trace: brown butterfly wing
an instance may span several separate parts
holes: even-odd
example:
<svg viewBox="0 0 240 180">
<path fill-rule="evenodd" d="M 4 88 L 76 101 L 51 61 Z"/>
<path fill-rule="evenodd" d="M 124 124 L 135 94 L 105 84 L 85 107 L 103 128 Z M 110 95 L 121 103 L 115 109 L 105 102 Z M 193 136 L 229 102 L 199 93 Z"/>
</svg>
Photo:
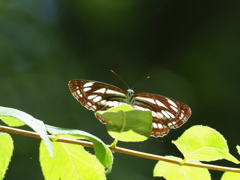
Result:
<svg viewBox="0 0 240 180">
<path fill-rule="evenodd" d="M 120 105 L 120 104 L 125 102 L 126 98 L 125 92 L 119 88 L 105 83 L 95 81 L 83 80 L 73 80 L 69 82 L 69 87 L 72 94 L 84 107 L 95 112 L 98 111 L 105 111 L 112 107 Z M 102 123 L 105 123 L 105 120 L 101 119 L 100 117 L 96 116 Z"/>
<path fill-rule="evenodd" d="M 135 102 L 133 106 L 136 109 L 143 109 L 150 110 L 152 113 L 153 122 L 152 131 L 151 135 L 157 137 L 161 137 L 167 134 L 169 130 L 170 129 L 174 129 L 179 127 L 185 123 L 187 121 L 191 114 L 191 109 L 186 105 L 182 103 L 172 99 L 162 96 L 154 94 L 144 93 L 140 93 L 135 95 Z"/>
</svg>

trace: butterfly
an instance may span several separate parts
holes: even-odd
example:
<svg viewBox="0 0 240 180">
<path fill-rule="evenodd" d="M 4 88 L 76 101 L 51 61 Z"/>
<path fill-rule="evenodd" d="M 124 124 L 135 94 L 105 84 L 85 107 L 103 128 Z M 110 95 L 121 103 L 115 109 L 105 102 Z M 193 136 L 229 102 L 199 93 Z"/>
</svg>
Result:
<svg viewBox="0 0 240 180">
<path fill-rule="evenodd" d="M 128 89 L 126 92 L 119 88 L 115 86 L 108 84 L 96 81 L 88 80 L 70 80 L 69 83 L 69 87 L 72 94 L 83 106 L 92 111 L 97 112 L 105 111 L 113 107 L 119 106 L 123 104 L 127 104 L 132 105 L 133 109 L 147 111 L 151 111 L 152 115 L 152 129 L 151 136 L 158 137 L 162 137 L 168 134 L 169 130 L 172 129 L 178 128 L 188 120 L 191 114 L 191 109 L 186 105 L 182 103 L 164 96 L 154 94 L 146 93 L 142 93 L 134 94 L 134 91 L 132 89 Z M 106 121 L 100 117 L 95 114 L 96 118 L 100 120 L 102 123 L 106 123 Z"/>
</svg>

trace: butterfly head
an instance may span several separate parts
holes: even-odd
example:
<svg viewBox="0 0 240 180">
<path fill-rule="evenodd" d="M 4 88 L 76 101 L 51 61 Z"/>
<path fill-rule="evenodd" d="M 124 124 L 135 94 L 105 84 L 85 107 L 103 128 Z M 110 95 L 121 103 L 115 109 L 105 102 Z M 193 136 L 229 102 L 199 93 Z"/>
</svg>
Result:
<svg viewBox="0 0 240 180">
<path fill-rule="evenodd" d="M 134 103 L 134 91 L 132 89 L 128 89 L 126 95 L 126 103 L 130 105 L 133 105 Z"/>
</svg>

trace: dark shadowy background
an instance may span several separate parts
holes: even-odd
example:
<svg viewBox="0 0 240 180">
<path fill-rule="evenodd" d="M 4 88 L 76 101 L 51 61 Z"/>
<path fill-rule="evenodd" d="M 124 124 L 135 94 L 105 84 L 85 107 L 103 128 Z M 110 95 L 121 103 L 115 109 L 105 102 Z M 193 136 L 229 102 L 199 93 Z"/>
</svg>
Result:
<svg viewBox="0 0 240 180">
<path fill-rule="evenodd" d="M 228 141 L 231 153 L 238 157 L 235 147 L 239 144 L 240 126 L 239 112 L 240 86 L 239 66 L 240 46 L 239 1 L 200 1 L 154 0 L 150 1 L 142 0 L 124 0 L 120 1 L 98 0 L 82 1 L 84 0 L 62 1 L 37 0 L 33 1 L 25 0 L 1 0 L 0 12 L 0 106 L 12 107 L 26 112 L 50 125 L 72 128 L 78 128 L 96 135 L 108 144 L 112 142 L 103 125 L 95 118 L 93 112 L 87 110 L 78 103 L 72 96 L 67 85 L 69 80 L 78 78 L 96 80 L 115 85 L 123 89 L 128 89 L 110 70 L 114 70 L 127 82 L 130 87 L 134 86 L 135 92 L 149 92 L 164 95 L 186 103 L 192 108 L 193 113 L 187 124 L 176 130 L 171 130 L 169 134 L 163 138 L 152 138 L 142 143 L 118 143 L 123 147 L 150 153 L 181 156 L 181 155 L 171 141 L 177 139 L 185 130 L 193 125 L 207 125 L 219 131 Z M 38 160 L 38 152 L 39 140 L 13 135 L 15 148 L 13 157 L 6 175 L 6 180 L 24 179 L 29 180 L 42 180 L 43 178 Z M 112 173 L 108 175 L 108 179 L 115 180 L 138 180 L 161 179 L 151 177 L 155 161 L 114 153 L 115 160 Z M 213 179 L 219 179 L 222 173 L 211 171 Z M 224 160 L 213 163 L 230 166 L 235 166 Z M 151 76 L 150 80 L 141 81 L 147 75 Z"/>
</svg>

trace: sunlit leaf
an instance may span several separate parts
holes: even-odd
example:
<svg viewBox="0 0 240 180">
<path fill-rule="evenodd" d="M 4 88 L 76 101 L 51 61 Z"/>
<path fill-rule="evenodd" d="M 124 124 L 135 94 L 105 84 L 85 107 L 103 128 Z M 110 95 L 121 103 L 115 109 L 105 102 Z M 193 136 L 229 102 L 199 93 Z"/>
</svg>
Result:
<svg viewBox="0 0 240 180">
<path fill-rule="evenodd" d="M 16 127 L 17 126 L 27 125 L 33 129 L 44 141 L 50 154 L 53 155 L 53 149 L 50 141 L 47 135 L 46 129 L 44 124 L 43 122 L 24 112 L 16 109 L 4 107 L 0 106 L 0 119 L 6 123 L 7 125 Z"/>
<path fill-rule="evenodd" d="M 100 139 L 93 135 L 83 131 L 72 129 L 62 128 L 46 125 L 48 132 L 54 135 L 62 135 L 58 137 L 65 137 L 75 139 L 85 139 L 90 141 L 93 142 L 94 146 L 94 150 L 95 154 L 98 159 L 102 164 L 105 168 L 107 168 L 110 173 L 113 161 L 113 157 L 111 152 L 109 149 Z"/>
<path fill-rule="evenodd" d="M 29 116 L 29 115 L 23 112 L 12 108 L 2 107 L 0 105 L 0 119 L 9 126 L 13 127 L 17 127 L 25 125 L 25 122 L 20 119 L 24 119 L 26 116 L 28 120 Z"/>
<path fill-rule="evenodd" d="M 11 157 L 13 153 L 13 143 L 12 139 L 10 135 L 4 133 L 0 133 L 0 163 L 1 161 L 0 166 L 0 179 L 3 179 L 6 172 L 9 164 L 10 162 Z"/>
<path fill-rule="evenodd" d="M 108 133 L 114 138 L 116 138 L 121 141 L 128 141 L 132 142 L 143 141 L 150 137 L 151 130 L 152 124 L 152 115 L 150 111 L 147 111 L 135 110 L 129 105 L 122 105 L 110 109 L 103 113 L 97 113 L 98 116 L 105 120 L 106 120 L 106 124 Z"/>
<path fill-rule="evenodd" d="M 240 153 L 240 146 L 238 145 L 236 146 L 238 153 L 239 155 Z"/>
<path fill-rule="evenodd" d="M 209 169 L 194 167 L 181 165 L 167 162 L 162 161 L 158 161 L 154 168 L 153 175 L 155 177 L 163 177 L 168 180 L 210 180 L 210 174 L 208 170 Z M 174 159 L 181 160 L 181 158 L 179 158 L 171 156 L 166 156 L 169 157 L 170 157 Z M 196 162 L 198 161 L 193 161 Z"/>
<path fill-rule="evenodd" d="M 185 161 L 193 159 L 193 160 L 208 161 L 212 161 L 220 159 L 226 159 L 235 163 L 239 163 L 239 161 L 229 153 L 229 150 L 226 141 L 222 135 L 215 130 L 209 127 L 203 126 L 193 126 L 184 132 L 183 135 L 173 142 L 178 148 L 181 151 L 185 158 Z"/>
<path fill-rule="evenodd" d="M 106 178 L 105 173 L 105 169 L 95 156 L 87 152 L 82 146 L 65 143 L 53 142 L 54 152 L 54 157 L 51 158 L 47 152 L 44 144 L 41 142 L 40 149 L 40 160 L 41 166 L 45 179 L 46 180 L 77 180 L 81 179 L 88 180 L 105 180 Z"/>
<path fill-rule="evenodd" d="M 239 180 L 240 178 L 240 173 L 230 172 L 225 172 L 222 177 L 221 180 Z"/>
</svg>

